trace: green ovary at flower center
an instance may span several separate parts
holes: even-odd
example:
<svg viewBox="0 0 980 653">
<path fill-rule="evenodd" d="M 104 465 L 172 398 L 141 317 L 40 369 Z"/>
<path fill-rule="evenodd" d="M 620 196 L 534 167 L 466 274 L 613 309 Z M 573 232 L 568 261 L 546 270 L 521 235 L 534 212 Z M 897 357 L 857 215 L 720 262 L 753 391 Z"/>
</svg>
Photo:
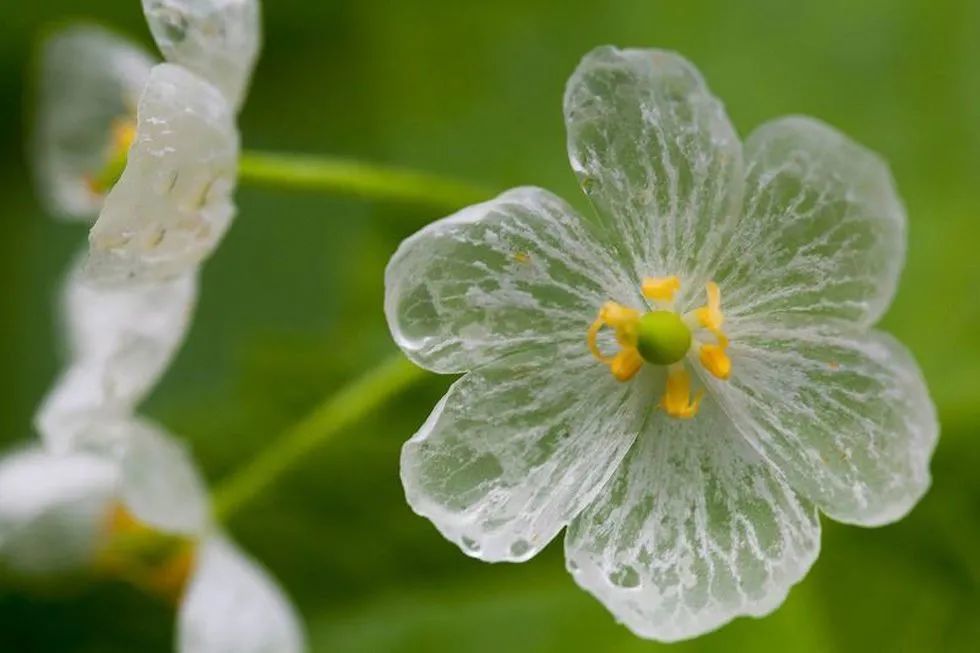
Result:
<svg viewBox="0 0 980 653">
<path fill-rule="evenodd" d="M 691 331 L 677 313 L 664 310 L 659 310 L 647 313 L 641 317 L 637 325 L 636 334 L 636 348 L 643 359 L 649 363 L 660 365 L 669 365 L 682 360 L 690 348 L 692 339 Z"/>
</svg>

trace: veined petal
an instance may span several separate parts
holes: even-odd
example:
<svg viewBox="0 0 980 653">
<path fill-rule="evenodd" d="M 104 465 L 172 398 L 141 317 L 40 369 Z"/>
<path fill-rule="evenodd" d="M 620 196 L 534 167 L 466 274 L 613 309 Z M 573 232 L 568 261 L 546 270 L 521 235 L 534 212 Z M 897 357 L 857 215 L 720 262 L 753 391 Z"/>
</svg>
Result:
<svg viewBox="0 0 980 653">
<path fill-rule="evenodd" d="M 710 92 L 696 69 L 678 54 L 656 50 L 621 50 L 606 46 L 592 51 L 584 58 L 568 83 L 564 101 L 570 161 L 585 191 L 608 226 L 610 235 L 634 265 L 636 277 L 679 275 L 686 280 L 682 293 L 699 292 L 718 252 L 727 239 L 741 201 L 743 180 L 741 144 L 720 102 Z"/>
<path fill-rule="evenodd" d="M 93 220 L 102 207 L 104 196 L 91 188 L 90 181 L 105 166 L 115 124 L 135 117 L 137 103 L 153 63 L 150 57 L 133 43 L 106 30 L 93 26 L 76 26 L 55 33 L 42 45 L 35 140 L 33 159 L 41 198 L 47 209 L 60 216 L 86 220 Z"/>
<path fill-rule="evenodd" d="M 55 573 L 75 570 L 88 564 L 96 552 L 117 484 L 118 468 L 108 460 L 91 454 L 53 455 L 36 446 L 6 455 L 0 462 L 0 562 L 10 569 L 27 574 Z"/>
<path fill-rule="evenodd" d="M 155 40 L 168 61 L 179 64 L 197 73 L 220 89 L 236 109 L 242 104 L 259 51 L 261 39 L 260 13 L 258 0 L 142 0 L 144 12 Z"/>
<path fill-rule="evenodd" d="M 118 287 L 106 287 L 93 283 L 85 276 L 81 260 L 69 274 L 64 287 L 62 301 L 63 320 L 69 347 L 69 364 L 39 411 L 36 424 L 47 445 L 59 453 L 72 450 L 74 441 L 88 423 L 111 416 L 129 414 L 155 384 L 170 362 L 186 335 L 189 319 L 197 297 L 197 275 L 189 274 L 172 280 Z"/>
<path fill-rule="evenodd" d="M 766 324 L 731 322 L 731 353 L 733 374 L 727 383 L 707 380 L 738 429 L 761 454 L 777 465 L 796 490 L 816 503 L 830 518 L 869 526 L 884 524 L 902 518 L 925 493 L 930 483 L 929 462 L 938 438 L 937 416 L 918 366 L 903 346 L 885 333 L 846 331 L 846 324 Z"/>
<path fill-rule="evenodd" d="M 639 636 L 671 642 L 704 634 L 741 615 L 763 616 L 782 604 L 790 587 L 805 575 L 819 552 L 820 524 L 815 506 L 798 496 L 777 471 L 748 447 L 710 397 L 693 421 L 670 420 L 661 414 L 653 415 L 620 470 L 590 507 L 571 523 L 566 539 L 566 563 L 577 582 L 601 601 L 621 621 Z"/>
<path fill-rule="evenodd" d="M 180 66 L 163 63 L 153 69 L 139 106 L 137 135 L 125 171 L 106 199 L 104 208 L 90 235 L 90 258 L 87 271 L 99 282 L 116 283 L 170 279 L 188 274 L 214 250 L 229 226 L 234 214 L 232 195 L 237 174 L 239 139 L 230 105 L 216 88 Z"/>
<path fill-rule="evenodd" d="M 757 319 L 784 314 L 844 319 L 867 327 L 877 321 L 891 302 L 905 258 L 906 236 L 906 215 L 887 165 L 877 156 L 828 126 L 810 118 L 788 117 L 761 126 L 746 140 L 747 184 L 743 215 L 732 237 L 729 253 L 720 265 L 716 280 L 726 291 L 726 312 L 733 316 L 744 315 Z"/>
<path fill-rule="evenodd" d="M 491 561 L 528 559 L 538 552 L 593 498 L 624 457 L 651 406 L 649 380 L 645 374 L 624 385 L 617 382 L 584 351 L 584 345 L 572 346 L 539 346 L 470 372 L 455 383 L 417 434 L 402 448 L 401 475 L 409 504 L 419 514 L 430 519 L 446 538 L 458 544 L 468 555 Z"/>
<path fill-rule="evenodd" d="M 575 341 L 584 343 L 587 330 L 601 304 L 610 299 L 633 305 L 638 299 L 637 290 L 626 280 L 612 253 L 599 243 L 588 223 L 561 199 L 539 188 L 520 188 L 431 224 L 403 242 L 386 268 L 385 312 L 394 340 L 413 361 L 433 371 L 448 373 L 469 370 L 531 345 Z"/>
<path fill-rule="evenodd" d="M 178 650 L 182 653 L 299 653 L 305 649 L 303 632 L 296 614 L 288 599 L 268 574 L 222 536 L 207 538 L 199 551 L 196 569 L 179 609 L 178 620 Z"/>
</svg>

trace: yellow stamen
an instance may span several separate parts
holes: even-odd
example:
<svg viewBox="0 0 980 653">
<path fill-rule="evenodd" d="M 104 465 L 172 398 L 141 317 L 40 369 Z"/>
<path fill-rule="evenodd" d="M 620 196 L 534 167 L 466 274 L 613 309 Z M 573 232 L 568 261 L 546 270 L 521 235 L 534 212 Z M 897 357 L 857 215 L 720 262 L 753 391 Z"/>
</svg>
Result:
<svg viewBox="0 0 980 653">
<path fill-rule="evenodd" d="M 623 382 L 631 380 L 640 370 L 644 361 L 636 348 L 632 347 L 628 347 L 623 349 L 614 356 L 609 364 L 610 370 L 613 376 L 619 381 Z"/>
<path fill-rule="evenodd" d="M 665 392 L 661 400 L 660 405 L 669 416 L 679 419 L 690 419 L 697 414 L 703 395 L 703 390 L 699 391 L 693 400 L 691 400 L 691 380 L 689 374 L 681 363 L 670 367 L 667 378 Z"/>
<path fill-rule="evenodd" d="M 642 358 L 636 348 L 637 338 L 637 327 L 640 317 L 639 311 L 608 301 L 600 310 L 597 318 L 590 327 L 587 334 L 587 340 L 590 351 L 596 359 L 609 366 L 614 377 L 621 381 L 628 381 L 638 372 L 643 362 Z M 597 341 L 598 334 L 605 325 L 613 330 L 615 338 L 621 349 L 614 355 L 605 355 L 599 348 Z"/>
<path fill-rule="evenodd" d="M 720 333 L 724 322 L 724 318 L 721 308 L 721 301 L 720 290 L 718 286 L 715 282 L 707 282 L 706 289 L 708 301 L 707 305 L 696 310 L 695 315 L 702 326 L 716 335 Z"/>
<path fill-rule="evenodd" d="M 643 280 L 641 288 L 642 294 L 648 299 L 652 301 L 665 302 L 672 302 L 675 294 L 680 289 L 681 285 L 680 279 L 676 276 L 660 277 L 648 277 Z"/>
<path fill-rule="evenodd" d="M 719 379 L 723 380 L 727 380 L 731 373 L 731 360 L 725 351 L 725 345 L 717 344 L 705 344 L 700 347 L 700 362 L 709 372 Z"/>
</svg>

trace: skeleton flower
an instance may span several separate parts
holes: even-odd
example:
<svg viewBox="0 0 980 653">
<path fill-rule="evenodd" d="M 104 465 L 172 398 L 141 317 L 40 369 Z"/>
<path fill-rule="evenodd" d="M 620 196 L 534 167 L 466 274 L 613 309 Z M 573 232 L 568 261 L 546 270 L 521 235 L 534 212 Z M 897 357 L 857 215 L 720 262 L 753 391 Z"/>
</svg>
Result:
<svg viewBox="0 0 980 653">
<path fill-rule="evenodd" d="M 69 274 L 62 291 L 61 306 L 63 330 L 66 335 L 69 362 L 39 411 L 36 420 L 37 429 L 52 452 L 65 453 L 85 447 L 85 442 L 98 439 L 98 434 L 89 432 L 90 425 L 113 418 L 119 419 L 129 416 L 154 386 L 169 364 L 185 337 L 197 296 L 197 280 L 194 274 L 150 283 L 108 287 L 93 282 L 86 276 L 82 258 Z"/>
<path fill-rule="evenodd" d="M 565 109 L 570 161 L 599 219 L 593 224 L 556 196 L 537 188 L 519 188 L 430 225 L 401 244 L 387 269 L 385 310 L 394 339 L 413 361 L 438 373 L 463 373 L 402 452 L 401 473 L 409 504 L 470 555 L 489 561 L 522 561 L 536 554 L 566 526 L 565 555 L 572 576 L 636 634 L 675 641 L 709 631 L 739 615 L 764 615 L 776 608 L 817 557 L 820 537 L 818 510 L 839 521 L 869 526 L 892 522 L 908 512 L 929 486 L 928 463 L 939 432 L 935 412 L 917 365 L 899 342 L 871 328 L 891 302 L 905 254 L 905 215 L 887 167 L 879 158 L 829 127 L 808 118 L 784 118 L 761 126 L 743 144 L 695 68 L 672 52 L 600 48 L 586 56 L 567 85 Z"/>
<path fill-rule="evenodd" d="M 115 448 L 59 456 L 32 447 L 0 459 L 0 563 L 11 571 L 28 577 L 84 572 L 128 581 L 148 592 L 175 603 L 177 610 L 177 650 L 181 653 L 297 653 L 304 648 L 301 628 L 290 602 L 266 572 L 242 553 L 209 520 L 204 485 L 185 451 L 166 434 L 149 423 L 132 420 L 102 424 Z"/>
<path fill-rule="evenodd" d="M 99 213 L 90 236 L 89 276 L 106 283 L 168 279 L 190 272 L 213 251 L 230 225 L 235 212 L 232 196 L 237 178 L 239 139 L 236 119 L 260 45 L 258 0 L 145 0 L 143 6 L 152 32 L 168 62 L 150 69 L 148 59 L 117 38 L 94 28 L 74 28 L 50 40 L 44 58 L 37 160 L 38 176 L 50 204 L 77 214 Z M 73 113 L 76 104 L 87 112 Z M 132 93 L 142 81 L 142 93 Z"/>
<path fill-rule="evenodd" d="M 40 196 L 50 211 L 64 217 L 91 221 L 101 210 L 105 194 L 121 173 L 134 135 L 133 122 L 138 101 L 154 63 L 148 55 L 125 39 L 95 26 L 76 26 L 55 34 L 45 44 L 41 52 L 37 130 L 35 137 L 35 167 Z"/>
</svg>

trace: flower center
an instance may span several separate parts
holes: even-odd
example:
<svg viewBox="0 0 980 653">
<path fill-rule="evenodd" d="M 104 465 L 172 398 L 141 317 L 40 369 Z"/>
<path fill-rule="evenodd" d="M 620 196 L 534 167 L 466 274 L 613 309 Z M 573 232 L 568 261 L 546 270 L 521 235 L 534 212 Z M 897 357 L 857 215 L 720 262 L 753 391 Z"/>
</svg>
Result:
<svg viewBox="0 0 980 653">
<path fill-rule="evenodd" d="M 644 363 L 667 367 L 666 389 L 659 405 L 669 416 L 681 419 L 691 418 L 697 413 L 704 391 L 700 389 L 692 400 L 691 393 L 691 377 L 683 362 L 689 353 L 697 350 L 699 363 L 716 378 L 726 381 L 731 373 L 731 361 L 727 354 L 729 341 L 722 329 L 724 318 L 721 308 L 721 296 L 719 286 L 713 282 L 706 284 L 707 303 L 683 316 L 674 310 L 674 296 L 681 286 L 680 278 L 672 276 L 663 278 L 645 278 L 642 284 L 642 294 L 654 305 L 655 310 L 643 312 L 609 301 L 602 306 L 596 319 L 587 331 L 587 342 L 590 350 L 597 360 L 608 366 L 612 375 L 619 381 L 629 381 L 640 371 Z M 598 344 L 598 336 L 604 327 L 611 329 L 620 350 L 611 355 L 603 353 Z"/>
<path fill-rule="evenodd" d="M 682 360 L 690 348 L 692 339 L 691 331 L 676 312 L 664 310 L 659 310 L 647 313 L 640 318 L 637 327 L 637 349 L 642 358 L 649 363 L 660 365 L 669 365 Z"/>
<path fill-rule="evenodd" d="M 187 536 L 168 534 L 142 522 L 119 503 L 111 508 L 104 531 L 105 539 L 96 559 L 97 569 L 113 577 L 126 581 L 151 594 L 176 602 L 180 597 L 193 569 L 196 550 L 195 542 Z"/>
<path fill-rule="evenodd" d="M 85 181 L 90 191 L 94 194 L 100 196 L 107 194 L 118 181 L 122 175 L 127 163 L 130 149 L 136 138 L 136 123 L 130 119 L 116 119 L 112 126 L 109 143 L 106 149 L 102 168 L 93 175 L 87 177 Z"/>
</svg>

